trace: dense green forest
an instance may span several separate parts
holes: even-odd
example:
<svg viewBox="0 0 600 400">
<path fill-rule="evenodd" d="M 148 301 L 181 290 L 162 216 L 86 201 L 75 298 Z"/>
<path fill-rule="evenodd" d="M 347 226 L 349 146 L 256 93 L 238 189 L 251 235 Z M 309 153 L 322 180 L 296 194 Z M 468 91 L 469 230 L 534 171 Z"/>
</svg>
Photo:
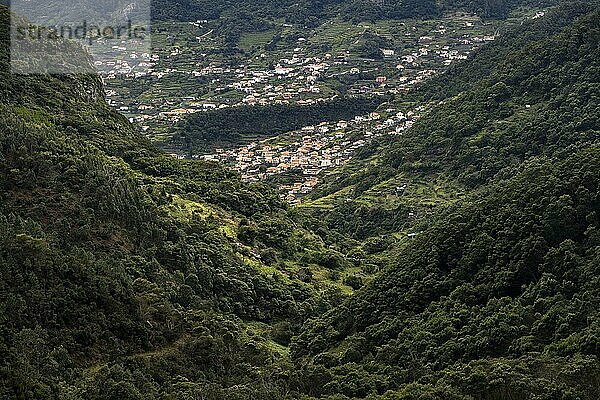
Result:
<svg viewBox="0 0 600 400">
<path fill-rule="evenodd" d="M 322 122 L 329 122 L 350 119 L 357 115 L 367 114 L 375 110 L 380 104 L 384 102 L 386 98 L 355 98 L 349 97 L 336 99 L 309 105 L 291 105 L 245 106 L 222 109 L 194 114 L 186 118 L 182 124 L 181 134 L 174 139 L 187 143 L 196 150 L 206 150 L 218 145 L 230 145 L 238 143 L 240 139 L 250 136 L 273 136 L 311 125 L 317 125 Z"/>
<path fill-rule="evenodd" d="M 287 262 L 314 254 L 312 263 L 326 262 L 336 249 L 326 248 L 318 236 L 301 228 L 274 191 L 263 185 L 244 185 L 236 174 L 215 164 L 177 161 L 155 149 L 137 130 L 106 104 L 100 79 L 93 76 L 19 76 L 8 73 L 8 12 L 1 9 L 0 126 L 0 399 L 129 399 L 182 398 L 199 394 L 210 399 L 236 398 L 270 398 L 279 392 L 270 388 L 290 337 L 307 318 L 318 315 L 341 300 L 342 292 L 334 283 L 308 281 L 301 268 Z"/>
<path fill-rule="evenodd" d="M 327 177 L 313 201 L 334 198 L 326 213 L 318 208 L 289 208 L 267 185 L 243 183 L 236 174 L 216 164 L 174 159 L 159 151 L 124 118 L 106 105 L 101 80 L 94 76 L 18 76 L 8 73 L 8 11 L 0 10 L 0 399 L 208 399 L 288 399 L 591 400 L 600 398 L 600 71 L 600 12 L 592 2 L 570 2 L 545 18 L 524 24 L 443 75 L 429 81 L 403 102 L 427 102 L 426 114 L 405 134 L 363 150 L 343 172 Z M 417 208 L 417 218 L 407 218 L 415 205 L 396 189 L 397 182 L 420 182 L 438 181 L 455 192 L 446 201 Z M 265 129 L 277 129 L 273 118 L 265 120 Z M 230 124 L 244 130 L 245 118 Z"/>
<path fill-rule="evenodd" d="M 307 323 L 302 332 L 292 343 L 292 356 L 311 360 L 305 368 L 320 379 L 320 385 L 309 390 L 316 396 L 340 393 L 351 398 L 363 398 L 373 393 L 395 392 L 381 398 L 498 399 L 595 399 L 599 397 L 600 355 L 600 246 L 598 210 L 600 205 L 600 151 L 596 147 L 580 151 L 556 164 L 544 158 L 527 163 L 516 177 L 504 180 L 442 212 L 415 239 L 393 252 L 389 267 L 365 288 L 325 316 Z"/>
</svg>

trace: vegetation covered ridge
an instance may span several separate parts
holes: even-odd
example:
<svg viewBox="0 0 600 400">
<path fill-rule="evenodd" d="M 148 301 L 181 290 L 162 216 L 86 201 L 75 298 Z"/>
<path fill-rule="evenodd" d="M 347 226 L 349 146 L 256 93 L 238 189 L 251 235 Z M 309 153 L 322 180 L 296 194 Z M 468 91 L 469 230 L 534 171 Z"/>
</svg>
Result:
<svg viewBox="0 0 600 400">
<path fill-rule="evenodd" d="M 214 163 L 176 160 L 157 149 L 120 115 L 106 104 L 100 78 L 93 76 L 11 76 L 8 62 L 9 36 L 8 9 L 1 8 L 0 131 L 0 398 L 41 399 L 123 399 L 182 398 L 200 393 L 207 398 L 267 398 L 278 395 L 279 364 L 288 359 L 286 345 L 305 319 L 320 314 L 338 302 L 349 289 L 333 278 L 309 279 L 297 260 L 306 259 L 315 268 L 328 269 L 327 259 L 342 259 L 335 249 L 327 247 L 317 235 L 303 228 L 271 189 L 261 184 L 244 184 L 238 175 Z"/>
</svg>

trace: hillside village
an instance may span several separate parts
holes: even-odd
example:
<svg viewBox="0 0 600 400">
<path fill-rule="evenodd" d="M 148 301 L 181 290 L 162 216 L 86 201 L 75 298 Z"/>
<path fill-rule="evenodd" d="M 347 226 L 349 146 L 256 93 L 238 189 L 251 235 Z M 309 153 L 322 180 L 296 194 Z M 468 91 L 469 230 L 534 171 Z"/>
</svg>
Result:
<svg viewBox="0 0 600 400">
<path fill-rule="evenodd" d="M 465 59 L 480 46 L 495 39 L 499 33 L 494 23 L 467 14 L 450 16 L 434 21 L 410 21 L 389 23 L 349 25 L 330 23 L 316 29 L 303 32 L 294 31 L 291 26 L 284 26 L 282 32 L 293 30 L 289 34 L 294 40 L 283 45 L 273 37 L 262 33 L 241 39 L 242 57 L 239 52 L 227 57 L 223 56 L 222 41 L 209 21 L 198 21 L 190 23 L 171 23 L 158 27 L 154 54 L 129 53 L 125 45 L 111 50 L 122 53 L 121 60 L 107 63 L 97 62 L 97 67 L 104 70 L 108 102 L 140 126 L 145 133 L 179 159 L 190 155 L 185 149 L 171 147 L 170 139 L 181 126 L 179 122 L 188 115 L 211 110 L 241 106 L 281 104 L 310 105 L 332 100 L 340 96 L 372 96 L 399 95 L 457 61 Z M 195 158 L 221 162 L 240 172 L 245 181 L 269 180 L 279 175 L 286 175 L 285 183 L 276 183 L 282 197 L 291 203 L 296 203 L 319 183 L 319 176 L 322 172 L 339 166 L 351 159 L 353 153 L 374 139 L 386 135 L 401 135 L 419 117 L 420 109 L 404 113 L 392 108 L 346 121 L 326 122 L 284 134 L 280 137 L 246 143 L 240 147 L 216 149 L 212 154 L 190 154 Z M 368 33 L 386 39 L 390 46 L 376 49 L 376 58 L 365 58 L 356 48 Z M 544 12 L 537 12 L 525 18 L 541 18 Z M 325 45 L 330 51 L 321 51 Z"/>
<path fill-rule="evenodd" d="M 353 153 L 369 142 L 384 135 L 402 135 L 406 129 L 410 128 L 419 117 L 423 109 L 419 108 L 405 114 L 390 107 L 382 113 L 374 112 L 364 116 L 358 116 L 350 121 L 339 121 L 335 123 L 324 122 L 316 126 L 308 126 L 281 137 L 255 142 L 232 149 L 217 149 L 215 153 L 196 157 L 205 160 L 222 162 L 242 174 L 242 179 L 248 182 L 254 182 L 267 179 L 275 175 L 291 172 L 295 179 L 293 183 L 278 185 L 281 197 L 292 204 L 298 203 L 303 195 L 308 194 L 319 182 L 319 174 L 326 170 L 340 166 L 352 158 Z"/>
<path fill-rule="evenodd" d="M 402 34 L 393 35 L 383 28 L 362 24 L 354 28 L 360 30 L 348 35 L 349 44 L 325 53 L 316 50 L 319 42 L 325 40 L 323 36 L 338 34 L 329 32 L 307 32 L 307 37 L 298 37 L 295 44 L 269 51 L 256 45 L 241 58 L 230 60 L 214 55 L 214 47 L 219 47 L 219 39 L 212 36 L 211 31 L 201 34 L 207 21 L 199 21 L 185 26 L 167 27 L 158 41 L 166 45 L 159 46 L 156 54 L 127 54 L 125 47 L 118 49 L 123 51 L 122 61 L 104 66 L 109 103 L 139 124 L 150 136 L 177 130 L 177 122 L 186 115 L 213 109 L 249 105 L 286 104 L 309 105 L 340 95 L 369 96 L 398 95 L 456 61 L 464 59 L 480 45 L 495 38 L 495 27 L 471 15 L 461 19 L 406 23 L 402 23 Z M 353 48 L 363 34 L 370 31 L 379 32 L 384 37 L 393 38 L 394 48 L 378 48 L 378 59 L 361 57 Z M 124 90 L 134 79 L 145 84 L 153 96 L 131 96 L 132 89 Z M 188 44 L 192 34 L 197 47 L 178 45 L 181 41 Z M 352 29 L 331 27 L 326 29 Z"/>
</svg>

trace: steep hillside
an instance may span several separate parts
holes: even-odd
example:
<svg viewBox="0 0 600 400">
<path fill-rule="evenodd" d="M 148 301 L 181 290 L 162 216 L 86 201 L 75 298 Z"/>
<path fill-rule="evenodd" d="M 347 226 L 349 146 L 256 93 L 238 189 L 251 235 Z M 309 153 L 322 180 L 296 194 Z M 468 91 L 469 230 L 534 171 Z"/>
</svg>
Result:
<svg viewBox="0 0 600 400">
<path fill-rule="evenodd" d="M 466 193 L 412 224 L 412 237 L 389 251 L 389 266 L 344 304 L 305 325 L 303 331 L 292 343 L 292 354 L 304 367 L 304 374 L 320 381 L 319 389 L 306 389 L 315 397 L 341 393 L 351 398 L 380 398 L 499 399 L 597 399 L 600 367 L 598 270 L 600 243 L 597 236 L 600 187 L 598 138 L 600 133 L 599 108 L 600 13 L 595 11 L 562 29 L 508 53 L 486 78 L 471 84 L 472 88 L 435 106 L 381 157 L 381 164 L 365 168 L 368 176 L 396 179 L 399 172 L 404 179 L 447 177 Z M 354 213 L 335 216 L 344 222 L 361 214 L 356 207 Z M 375 229 L 385 229 L 386 225 L 373 218 Z"/>
<path fill-rule="evenodd" d="M 278 393 L 269 389 L 271 379 L 264 371 L 286 357 L 288 339 L 307 316 L 320 314 L 343 295 L 335 282 L 307 280 L 294 261 L 311 254 L 317 264 L 319 254 L 333 254 L 318 237 L 298 226 L 273 191 L 262 185 L 245 185 L 237 175 L 215 164 L 175 160 L 154 148 L 132 125 L 105 104 L 100 79 L 93 76 L 19 76 L 8 74 L 8 12 L 2 7 L 0 85 L 0 300 L 0 399 L 82 398 L 147 399 L 170 395 L 179 398 L 202 391 L 204 398 L 226 399 L 232 385 L 241 398 L 268 398 Z"/>
<path fill-rule="evenodd" d="M 527 399 L 536 398 L 595 399 L 599 397 L 598 387 L 600 344 L 599 284 L 600 244 L 598 235 L 600 198 L 599 149 L 594 147 L 555 163 L 545 159 L 530 162 L 516 177 L 503 181 L 441 213 L 416 238 L 396 251 L 389 267 L 355 296 L 323 317 L 306 324 L 302 334 L 292 342 L 292 355 L 306 361 L 305 374 L 321 381 L 317 389 L 311 386 L 310 391 L 314 396 L 341 393 L 352 398 L 363 398 L 372 393 L 396 392 L 380 398 L 489 399 Z"/>
</svg>

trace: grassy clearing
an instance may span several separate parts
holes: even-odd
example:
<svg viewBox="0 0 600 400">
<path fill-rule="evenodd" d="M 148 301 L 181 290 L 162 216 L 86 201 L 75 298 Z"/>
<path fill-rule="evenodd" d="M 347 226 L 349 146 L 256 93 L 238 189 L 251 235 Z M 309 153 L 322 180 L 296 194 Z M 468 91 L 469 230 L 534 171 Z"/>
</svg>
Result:
<svg viewBox="0 0 600 400">
<path fill-rule="evenodd" d="M 239 40 L 238 45 L 241 49 L 248 52 L 254 50 L 258 49 L 263 47 L 272 41 L 276 33 L 273 29 L 268 31 L 260 32 L 246 33 L 242 34 Z"/>
</svg>

